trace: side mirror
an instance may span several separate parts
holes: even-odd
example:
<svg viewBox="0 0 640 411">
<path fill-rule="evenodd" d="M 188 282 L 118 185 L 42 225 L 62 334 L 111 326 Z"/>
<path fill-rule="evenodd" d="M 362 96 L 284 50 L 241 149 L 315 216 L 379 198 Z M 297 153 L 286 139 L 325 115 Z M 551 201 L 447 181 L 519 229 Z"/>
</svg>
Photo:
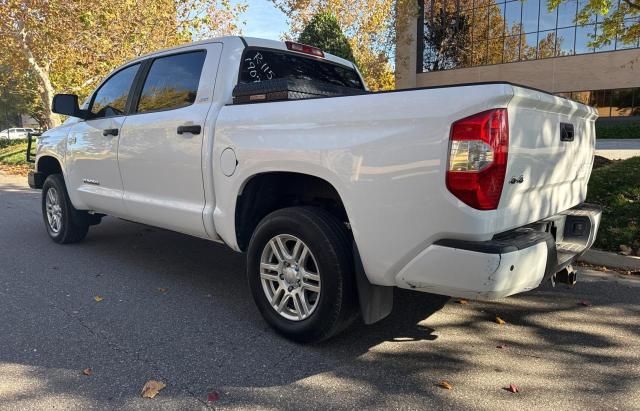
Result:
<svg viewBox="0 0 640 411">
<path fill-rule="evenodd" d="M 52 106 L 52 111 L 55 113 L 75 117 L 82 118 L 82 119 L 86 118 L 86 111 L 79 108 L 78 101 L 78 96 L 69 94 L 56 94 L 53 99 Z"/>
</svg>

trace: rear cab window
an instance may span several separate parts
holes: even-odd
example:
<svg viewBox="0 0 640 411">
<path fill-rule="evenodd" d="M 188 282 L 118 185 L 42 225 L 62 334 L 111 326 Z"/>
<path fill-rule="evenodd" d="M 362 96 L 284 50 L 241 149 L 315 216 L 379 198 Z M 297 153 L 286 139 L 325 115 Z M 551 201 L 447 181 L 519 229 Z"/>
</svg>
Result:
<svg viewBox="0 0 640 411">
<path fill-rule="evenodd" d="M 249 47 L 244 51 L 240 67 L 239 84 L 259 83 L 270 80 L 284 79 L 318 81 L 342 87 L 364 90 L 364 86 L 356 70 L 327 60 L 291 52 L 270 49 Z"/>
<path fill-rule="evenodd" d="M 206 54 L 205 50 L 200 50 L 177 54 L 158 57 L 154 59 L 144 83 L 136 110 L 137 113 L 143 113 L 176 109 L 188 106 L 195 102 Z"/>
</svg>

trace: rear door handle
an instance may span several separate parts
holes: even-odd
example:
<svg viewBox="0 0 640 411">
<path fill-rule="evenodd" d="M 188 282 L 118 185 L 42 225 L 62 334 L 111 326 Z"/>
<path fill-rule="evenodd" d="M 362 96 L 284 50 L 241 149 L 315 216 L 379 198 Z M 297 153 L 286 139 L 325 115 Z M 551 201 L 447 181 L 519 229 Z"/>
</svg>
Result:
<svg viewBox="0 0 640 411">
<path fill-rule="evenodd" d="M 179 126 L 177 129 L 177 133 L 180 134 L 188 133 L 195 134 L 200 134 L 201 132 L 201 126 L 199 125 L 182 125 L 184 126 Z"/>
<path fill-rule="evenodd" d="M 107 129 L 103 130 L 103 136 L 107 136 L 110 135 L 114 136 L 118 136 L 119 132 L 120 131 L 116 128 L 112 129 Z"/>
</svg>

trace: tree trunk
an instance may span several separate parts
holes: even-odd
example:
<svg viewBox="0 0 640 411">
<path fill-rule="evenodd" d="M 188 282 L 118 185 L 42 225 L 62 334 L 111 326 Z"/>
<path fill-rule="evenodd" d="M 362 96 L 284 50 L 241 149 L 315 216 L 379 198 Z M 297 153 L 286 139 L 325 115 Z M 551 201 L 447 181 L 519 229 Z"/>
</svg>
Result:
<svg viewBox="0 0 640 411">
<path fill-rule="evenodd" d="M 60 124 L 60 119 L 58 115 L 52 112 L 52 101 L 54 94 L 54 89 L 49 76 L 50 73 L 48 65 L 41 66 L 36 60 L 26 40 L 26 30 L 22 27 L 19 33 L 19 40 L 24 54 L 30 67 L 35 74 L 38 81 L 38 92 L 40 96 L 43 110 L 43 115 L 45 119 L 47 128 L 51 128 Z"/>
</svg>

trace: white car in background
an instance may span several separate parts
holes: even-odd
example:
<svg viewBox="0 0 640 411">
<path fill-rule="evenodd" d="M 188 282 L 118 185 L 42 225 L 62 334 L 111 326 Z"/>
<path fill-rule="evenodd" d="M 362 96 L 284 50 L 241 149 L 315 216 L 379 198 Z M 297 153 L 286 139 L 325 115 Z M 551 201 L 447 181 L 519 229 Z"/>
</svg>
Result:
<svg viewBox="0 0 640 411">
<path fill-rule="evenodd" d="M 26 139 L 29 132 L 35 132 L 34 128 L 11 128 L 0 131 L 0 139 L 9 139 L 13 140 L 18 139 Z"/>
</svg>

